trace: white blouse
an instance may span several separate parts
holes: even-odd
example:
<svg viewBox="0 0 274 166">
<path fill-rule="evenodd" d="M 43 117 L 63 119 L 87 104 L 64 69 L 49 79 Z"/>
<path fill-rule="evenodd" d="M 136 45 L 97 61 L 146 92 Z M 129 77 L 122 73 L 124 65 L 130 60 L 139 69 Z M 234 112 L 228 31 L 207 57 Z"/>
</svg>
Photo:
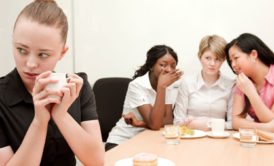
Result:
<svg viewBox="0 0 274 166">
<path fill-rule="evenodd" d="M 232 110 L 232 90 L 235 80 L 228 78 L 221 74 L 218 80 L 214 84 L 207 86 L 204 81 L 201 72 L 195 77 L 188 77 L 183 80 L 180 85 L 175 107 L 174 114 L 174 124 L 182 122 L 189 116 L 203 118 L 219 118 L 226 119 L 226 128 L 231 130 L 232 126 L 231 122 L 232 114 L 231 116 Z"/>
<path fill-rule="evenodd" d="M 143 105 L 148 104 L 154 105 L 156 98 L 156 92 L 151 86 L 148 73 L 147 72 L 144 76 L 138 77 L 130 83 L 127 92 L 124 104 L 123 113 L 124 114 L 126 114 L 130 112 L 133 112 L 138 120 L 143 120 L 143 119 L 137 108 L 138 107 Z M 116 124 L 116 126 L 112 128 L 112 129 L 106 142 L 111 143 L 119 144 L 135 135 L 144 130 L 144 128 L 140 127 L 135 127 L 131 125 L 126 124 L 124 118 L 122 117 Z M 179 83 L 178 81 L 166 88 L 166 91 L 165 104 L 173 104 L 175 103 L 178 92 Z"/>
</svg>

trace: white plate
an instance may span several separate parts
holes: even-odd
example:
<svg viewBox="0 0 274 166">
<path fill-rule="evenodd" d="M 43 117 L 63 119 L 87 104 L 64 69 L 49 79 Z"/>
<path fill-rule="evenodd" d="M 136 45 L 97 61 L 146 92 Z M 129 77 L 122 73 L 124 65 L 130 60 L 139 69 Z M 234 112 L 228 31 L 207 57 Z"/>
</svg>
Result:
<svg viewBox="0 0 274 166">
<path fill-rule="evenodd" d="M 205 132 L 201 130 L 194 130 L 193 129 L 194 133 L 193 135 L 184 134 L 186 135 L 181 135 L 181 138 L 198 138 L 203 137 L 207 135 L 206 132 Z"/>
<path fill-rule="evenodd" d="M 133 158 L 131 157 L 129 158 L 127 158 L 116 161 L 115 166 L 133 166 Z M 158 166 L 175 166 L 175 163 L 169 160 L 164 158 L 158 157 Z"/>
<path fill-rule="evenodd" d="M 225 138 L 230 136 L 230 133 L 228 132 L 223 132 L 223 134 L 222 135 L 218 135 L 214 134 L 210 131 L 211 132 L 207 132 L 207 134 L 209 137 L 216 138 Z"/>
<path fill-rule="evenodd" d="M 257 140 L 257 143 L 264 144 L 274 144 L 274 140 L 272 141 L 263 141 L 259 140 L 258 142 Z M 233 136 L 234 138 L 239 139 L 240 139 L 240 135 L 238 131 L 237 133 L 234 133 Z"/>
</svg>

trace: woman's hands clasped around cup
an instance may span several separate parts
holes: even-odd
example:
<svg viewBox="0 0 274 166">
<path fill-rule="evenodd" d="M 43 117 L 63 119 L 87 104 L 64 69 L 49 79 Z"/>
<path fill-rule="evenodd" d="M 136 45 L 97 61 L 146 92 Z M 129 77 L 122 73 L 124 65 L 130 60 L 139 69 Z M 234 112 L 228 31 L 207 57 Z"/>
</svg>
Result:
<svg viewBox="0 0 274 166">
<path fill-rule="evenodd" d="M 81 89 L 83 85 L 83 79 L 79 76 L 75 74 L 70 74 L 68 75 L 67 84 L 61 90 L 63 94 L 63 96 L 60 104 L 56 104 L 53 106 L 51 115 L 54 116 L 61 116 L 66 113 L 68 109 L 75 100 L 79 95 Z"/>
<path fill-rule="evenodd" d="M 49 75 L 53 72 L 48 71 L 39 75 L 36 79 L 32 94 L 33 95 L 33 99 L 35 110 L 35 116 L 34 118 L 38 121 L 44 123 L 48 123 L 48 122 L 52 116 L 53 117 L 61 116 L 66 113 L 68 109 L 75 100 L 78 97 L 83 84 L 83 79 L 77 75 L 75 74 L 69 74 L 67 80 L 67 84 L 62 88 L 58 91 L 44 88 L 49 84 L 58 82 L 58 80 L 51 79 Z M 53 95 L 56 97 L 51 97 Z"/>
</svg>

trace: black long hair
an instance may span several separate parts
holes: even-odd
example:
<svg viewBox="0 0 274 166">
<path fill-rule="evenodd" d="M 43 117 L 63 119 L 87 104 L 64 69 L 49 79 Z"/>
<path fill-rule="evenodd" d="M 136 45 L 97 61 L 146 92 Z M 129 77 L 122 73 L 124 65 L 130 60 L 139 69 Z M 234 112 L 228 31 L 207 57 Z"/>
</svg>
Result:
<svg viewBox="0 0 274 166">
<path fill-rule="evenodd" d="M 226 57 L 228 64 L 234 73 L 229 56 L 229 49 L 233 46 L 234 46 L 238 47 L 241 51 L 245 53 L 250 54 L 252 50 L 256 50 L 258 54 L 258 57 L 261 62 L 267 66 L 269 66 L 272 64 L 274 64 L 274 54 L 273 52 L 261 39 L 254 35 L 249 33 L 244 33 L 239 36 L 226 45 L 225 51 L 226 53 Z M 247 113 L 250 106 L 250 103 L 246 95 L 245 96 L 245 107 L 243 111 L 242 111 L 240 115 L 243 116 Z"/>
<path fill-rule="evenodd" d="M 135 71 L 133 78 L 134 79 L 138 77 L 142 76 L 148 72 L 154 65 L 157 61 L 158 59 L 162 57 L 168 53 L 169 54 L 176 60 L 176 64 L 178 64 L 178 58 L 176 53 L 171 47 L 164 45 L 155 45 L 149 50 L 148 51 L 146 57 L 147 55 L 147 58 L 145 64 L 141 66 L 140 67 L 139 69 Z"/>
<path fill-rule="evenodd" d="M 233 46 L 237 46 L 241 51 L 245 53 L 250 54 L 252 50 L 256 50 L 258 53 L 258 57 L 261 62 L 268 66 L 269 66 L 272 64 L 274 64 L 274 54 L 273 52 L 261 39 L 254 35 L 249 33 L 244 33 L 239 36 L 226 45 L 225 51 L 226 53 L 226 58 L 229 65 L 233 72 L 234 72 L 232 68 L 230 59 L 229 58 L 229 49 Z"/>
</svg>

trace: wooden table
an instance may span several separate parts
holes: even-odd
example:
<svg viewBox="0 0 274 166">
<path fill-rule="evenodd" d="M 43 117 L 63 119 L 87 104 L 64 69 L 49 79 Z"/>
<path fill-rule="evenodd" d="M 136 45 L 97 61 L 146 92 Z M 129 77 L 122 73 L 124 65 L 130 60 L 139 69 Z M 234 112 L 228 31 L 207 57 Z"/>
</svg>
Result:
<svg viewBox="0 0 274 166">
<path fill-rule="evenodd" d="M 240 146 L 240 141 L 232 137 L 232 134 L 229 138 L 221 139 L 216 139 L 207 137 L 192 139 L 181 139 L 180 145 L 169 145 L 165 144 L 165 139 L 162 135 L 162 131 L 157 131 L 145 130 L 131 139 L 112 149 L 106 152 L 105 159 L 105 166 L 114 166 L 115 162 L 118 160 L 126 158 L 131 157 L 135 154 L 141 152 L 148 152 L 153 153 L 161 157 L 171 160 L 175 162 L 176 166 L 274 166 L 274 144 L 258 144 L 253 148 L 247 148 Z"/>
</svg>

